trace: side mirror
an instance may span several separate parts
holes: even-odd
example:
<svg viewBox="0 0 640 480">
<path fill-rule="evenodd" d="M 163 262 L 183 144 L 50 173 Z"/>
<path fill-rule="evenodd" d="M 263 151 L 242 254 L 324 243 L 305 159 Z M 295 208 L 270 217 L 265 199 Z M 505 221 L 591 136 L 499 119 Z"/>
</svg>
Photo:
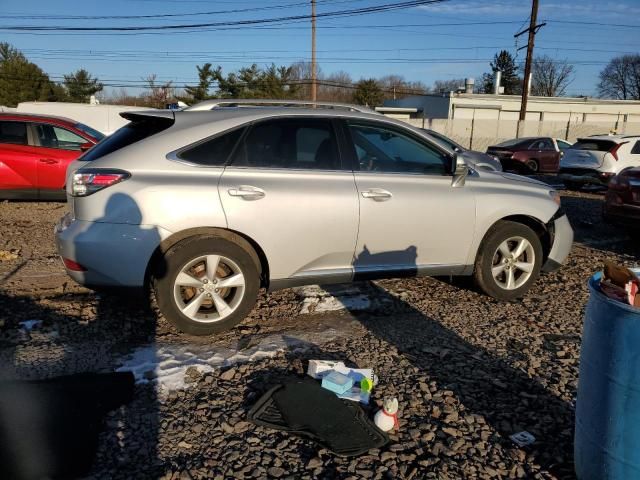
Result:
<svg viewBox="0 0 640 480">
<path fill-rule="evenodd" d="M 463 187 L 465 183 L 466 178 L 469 172 L 469 168 L 464 160 L 461 155 L 456 153 L 454 156 L 453 167 L 453 172 L 452 187 L 456 188 Z"/>
<path fill-rule="evenodd" d="M 85 152 L 94 146 L 94 144 L 90 142 L 87 142 L 80 145 L 80 150 L 83 152 Z"/>
</svg>

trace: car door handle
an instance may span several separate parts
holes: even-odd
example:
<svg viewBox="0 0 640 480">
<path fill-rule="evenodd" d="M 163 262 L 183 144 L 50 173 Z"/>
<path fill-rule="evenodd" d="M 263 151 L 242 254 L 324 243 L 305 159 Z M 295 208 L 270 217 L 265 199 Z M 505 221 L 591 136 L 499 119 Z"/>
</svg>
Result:
<svg viewBox="0 0 640 480">
<path fill-rule="evenodd" d="M 384 201 L 388 200 L 392 198 L 392 193 L 388 191 L 381 189 L 368 189 L 370 190 L 365 190 L 361 192 L 362 197 L 372 199 L 376 201 Z"/>
<path fill-rule="evenodd" d="M 39 162 L 46 164 L 55 164 L 59 163 L 59 161 L 55 159 L 46 158 L 42 158 L 38 160 L 41 161 Z"/>
<path fill-rule="evenodd" d="M 228 190 L 228 194 L 231 196 L 241 197 L 248 200 L 253 200 L 262 198 L 265 196 L 265 192 L 257 187 L 249 186 L 240 186 L 236 188 L 232 188 Z"/>
</svg>

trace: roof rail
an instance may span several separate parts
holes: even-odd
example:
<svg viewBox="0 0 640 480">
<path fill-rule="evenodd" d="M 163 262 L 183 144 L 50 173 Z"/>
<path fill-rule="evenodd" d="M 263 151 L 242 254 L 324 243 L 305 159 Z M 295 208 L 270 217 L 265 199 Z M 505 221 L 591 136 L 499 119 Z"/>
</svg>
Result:
<svg viewBox="0 0 640 480">
<path fill-rule="evenodd" d="M 339 109 L 364 113 L 376 113 L 375 111 L 367 107 L 360 106 L 344 103 L 324 102 L 300 100 L 255 99 L 213 99 L 211 100 L 206 100 L 191 106 L 184 109 L 184 111 L 204 111 L 227 107 L 277 106 L 284 107 L 316 107 L 332 109 Z"/>
</svg>

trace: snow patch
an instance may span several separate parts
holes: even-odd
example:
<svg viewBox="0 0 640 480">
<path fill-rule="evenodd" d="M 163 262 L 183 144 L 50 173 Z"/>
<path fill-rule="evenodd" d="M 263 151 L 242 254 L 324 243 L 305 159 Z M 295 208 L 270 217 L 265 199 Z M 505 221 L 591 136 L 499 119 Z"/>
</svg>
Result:
<svg viewBox="0 0 640 480">
<path fill-rule="evenodd" d="M 133 373 L 137 384 L 144 384 L 152 382 L 157 383 L 159 390 L 164 392 L 186 388 L 190 385 L 185 380 L 186 370 L 193 366 L 201 373 L 211 372 L 219 368 L 236 364 L 260 360 L 268 357 L 272 357 L 285 350 L 305 350 L 310 343 L 322 343 L 337 337 L 342 334 L 334 329 L 329 329 L 323 332 L 318 332 L 298 338 L 282 335 L 272 335 L 262 338 L 257 345 L 244 349 L 232 349 L 207 345 L 199 345 L 164 343 L 152 344 L 138 348 L 128 355 L 121 359 L 121 366 L 115 370 L 121 372 L 129 371 Z"/>
<path fill-rule="evenodd" d="M 329 292 L 316 285 L 298 288 L 296 292 L 302 299 L 302 303 L 300 311 L 301 314 L 314 313 L 319 313 L 344 310 L 345 309 L 353 311 L 368 310 L 371 306 L 371 302 L 370 298 L 355 286 L 337 287 L 331 292 Z"/>
<path fill-rule="evenodd" d="M 37 320 L 33 319 L 35 320 L 27 320 L 20 322 L 21 327 L 25 330 L 30 331 L 37 327 L 38 327 L 42 324 L 42 320 Z"/>
</svg>

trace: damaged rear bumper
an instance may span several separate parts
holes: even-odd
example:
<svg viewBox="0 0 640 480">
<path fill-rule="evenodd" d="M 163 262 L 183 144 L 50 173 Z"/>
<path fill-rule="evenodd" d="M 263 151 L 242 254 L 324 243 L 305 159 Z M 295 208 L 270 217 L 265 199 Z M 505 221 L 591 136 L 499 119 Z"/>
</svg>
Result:
<svg viewBox="0 0 640 480">
<path fill-rule="evenodd" d="M 560 211 L 552 218 L 549 226 L 552 233 L 553 231 L 551 248 L 547 259 L 541 269 L 546 272 L 551 272 L 556 270 L 561 266 L 568 256 L 571 250 L 574 235 L 573 230 L 566 215 Z"/>
</svg>

